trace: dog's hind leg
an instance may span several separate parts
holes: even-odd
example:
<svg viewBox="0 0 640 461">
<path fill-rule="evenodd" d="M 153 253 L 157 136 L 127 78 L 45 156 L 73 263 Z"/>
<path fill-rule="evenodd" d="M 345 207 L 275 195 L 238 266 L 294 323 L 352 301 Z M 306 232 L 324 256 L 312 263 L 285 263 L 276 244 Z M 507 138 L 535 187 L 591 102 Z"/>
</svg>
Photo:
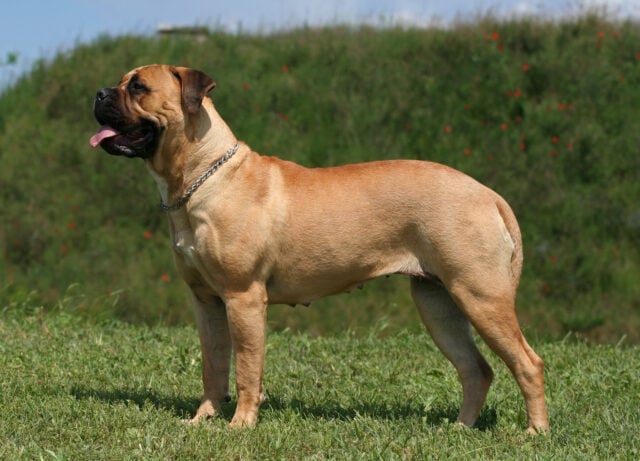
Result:
<svg viewBox="0 0 640 461">
<path fill-rule="evenodd" d="M 482 338 L 489 346 L 507 365 L 519 385 L 526 404 L 528 416 L 528 432 L 535 433 L 548 430 L 549 426 L 544 392 L 543 361 L 528 344 L 520 329 L 514 306 L 515 296 L 513 289 L 500 290 L 495 286 L 491 289 L 497 294 L 489 294 L 488 289 L 480 286 L 469 287 L 461 283 L 451 293 Z"/>
<path fill-rule="evenodd" d="M 456 368 L 463 390 L 463 400 L 458 421 L 472 427 L 477 419 L 486 398 L 487 393 L 493 378 L 493 371 L 478 349 L 472 336 L 469 323 L 449 294 L 441 284 L 416 277 L 411 278 L 411 293 L 423 321 L 435 343 Z"/>
</svg>

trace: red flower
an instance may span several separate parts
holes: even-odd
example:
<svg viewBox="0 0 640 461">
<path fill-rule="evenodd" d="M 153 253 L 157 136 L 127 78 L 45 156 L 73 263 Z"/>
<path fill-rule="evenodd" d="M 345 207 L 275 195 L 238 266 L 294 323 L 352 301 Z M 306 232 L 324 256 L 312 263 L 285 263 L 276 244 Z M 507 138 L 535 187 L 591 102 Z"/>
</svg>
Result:
<svg viewBox="0 0 640 461">
<path fill-rule="evenodd" d="M 494 41 L 498 41 L 500 38 L 499 33 L 497 32 L 493 32 L 491 36 L 492 36 L 492 40 Z"/>
<path fill-rule="evenodd" d="M 560 104 L 559 102 L 557 107 L 559 111 L 564 111 L 565 109 L 565 105 L 561 103 Z"/>
<path fill-rule="evenodd" d="M 471 150 L 469 148 L 465 148 L 464 151 L 463 150 L 465 156 L 467 156 L 471 155 Z"/>
<path fill-rule="evenodd" d="M 516 89 L 513 95 L 514 95 L 514 98 L 520 98 L 522 95 L 522 90 L 520 89 Z"/>
<path fill-rule="evenodd" d="M 447 133 L 451 133 L 452 129 L 452 127 L 448 125 L 447 124 L 444 128 L 444 132 Z"/>
<path fill-rule="evenodd" d="M 77 225 L 75 222 L 71 222 L 71 221 L 67 223 L 67 228 L 70 229 L 74 229 L 78 226 Z"/>
<path fill-rule="evenodd" d="M 567 150 L 572 150 L 573 148 L 573 143 L 571 142 L 567 143 L 566 146 Z"/>
<path fill-rule="evenodd" d="M 522 66 L 522 70 L 525 72 L 529 71 L 530 67 L 528 63 L 523 63 Z"/>
<path fill-rule="evenodd" d="M 143 237 L 146 239 L 150 239 L 152 237 L 152 233 L 150 231 L 146 230 L 145 232 L 144 230 Z"/>
<path fill-rule="evenodd" d="M 508 124 L 506 123 L 502 123 L 501 126 L 501 130 L 506 131 L 508 127 Z"/>
<path fill-rule="evenodd" d="M 597 33 L 598 38 L 600 39 L 604 39 L 605 35 L 605 33 L 600 31 L 600 32 Z"/>
<path fill-rule="evenodd" d="M 551 139 L 554 144 L 559 142 L 559 140 L 558 136 L 552 136 L 552 138 Z"/>
<path fill-rule="evenodd" d="M 290 69 L 289 68 L 287 65 L 283 65 L 282 68 L 282 72 L 284 73 L 288 73 Z"/>
<path fill-rule="evenodd" d="M 245 82 L 244 84 L 243 82 L 243 89 L 246 91 L 250 90 L 250 84 Z"/>
<path fill-rule="evenodd" d="M 170 275 L 166 273 L 165 273 L 161 275 L 161 280 L 166 283 L 170 281 Z"/>
</svg>

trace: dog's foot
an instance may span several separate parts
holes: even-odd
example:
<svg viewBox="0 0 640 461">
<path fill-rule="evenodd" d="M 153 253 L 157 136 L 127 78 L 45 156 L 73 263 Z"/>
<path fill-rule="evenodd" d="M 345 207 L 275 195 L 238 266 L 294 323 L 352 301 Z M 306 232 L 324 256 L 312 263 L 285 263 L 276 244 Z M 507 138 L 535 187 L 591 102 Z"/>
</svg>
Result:
<svg viewBox="0 0 640 461">
<path fill-rule="evenodd" d="M 219 409 L 215 406 L 214 406 L 210 400 L 203 400 L 194 417 L 190 419 L 186 419 L 181 421 L 190 425 L 196 425 L 200 423 L 204 419 L 215 417 L 219 413 Z"/>
<path fill-rule="evenodd" d="M 544 428 L 536 428 L 532 426 L 530 426 L 526 431 L 527 434 L 535 436 L 540 435 L 544 436 L 550 434 L 550 430 L 548 427 Z"/>
<path fill-rule="evenodd" d="M 237 411 L 229 425 L 230 429 L 253 428 L 257 423 L 257 413 L 238 414 Z"/>
</svg>

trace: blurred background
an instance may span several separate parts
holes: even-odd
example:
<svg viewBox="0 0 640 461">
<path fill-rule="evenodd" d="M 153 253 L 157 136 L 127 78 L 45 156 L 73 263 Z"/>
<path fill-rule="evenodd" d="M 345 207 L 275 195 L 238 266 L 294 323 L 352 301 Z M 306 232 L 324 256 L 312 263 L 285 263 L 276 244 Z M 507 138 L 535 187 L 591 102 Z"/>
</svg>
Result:
<svg viewBox="0 0 640 461">
<path fill-rule="evenodd" d="M 111 1 L 65 1 L 45 3 L 26 1 L 4 6 L 0 24 L 0 309 L 64 309 L 94 318 L 151 323 L 182 324 L 194 322 L 185 288 L 174 271 L 165 216 L 157 209 L 158 193 L 142 162 L 110 157 L 88 147 L 88 138 L 97 130 L 91 107 L 97 88 L 114 85 L 129 68 L 150 63 L 168 63 L 199 68 L 214 77 L 218 85 L 211 94 L 218 110 L 238 136 L 259 152 L 290 159 L 311 167 L 390 158 L 416 158 L 441 162 L 464 171 L 501 193 L 511 204 L 522 225 L 526 263 L 518 299 L 518 314 L 529 335 L 555 339 L 571 334 L 588 341 L 633 343 L 640 340 L 640 155 L 640 56 L 639 1 L 343 1 L 309 2 Z M 308 308 L 270 307 L 269 327 L 327 335 L 346 330 L 363 335 L 422 329 L 410 299 L 407 279 L 393 277 L 368 283 L 363 290 L 322 300 Z"/>
</svg>

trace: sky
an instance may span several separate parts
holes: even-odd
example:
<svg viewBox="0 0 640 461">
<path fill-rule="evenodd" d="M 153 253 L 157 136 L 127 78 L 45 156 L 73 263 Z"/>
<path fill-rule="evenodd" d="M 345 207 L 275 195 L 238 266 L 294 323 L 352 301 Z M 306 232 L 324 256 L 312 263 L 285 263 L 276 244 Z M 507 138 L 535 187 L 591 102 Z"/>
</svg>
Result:
<svg viewBox="0 0 640 461">
<path fill-rule="evenodd" d="M 311 26 L 337 23 L 400 24 L 423 27 L 432 24 L 445 25 L 456 19 L 472 19 L 479 14 L 490 12 L 495 16 L 534 15 L 556 18 L 605 5 L 608 12 L 618 17 L 640 18 L 640 0 L 314 0 L 108 0 L 3 0 L 0 18 L 0 88 L 4 87 L 39 59 L 55 56 L 58 52 L 69 50 L 79 43 L 88 43 L 100 35 L 143 34 L 152 36 L 162 24 L 208 26 L 232 32 L 247 31 L 263 33 L 306 25 Z"/>
</svg>

